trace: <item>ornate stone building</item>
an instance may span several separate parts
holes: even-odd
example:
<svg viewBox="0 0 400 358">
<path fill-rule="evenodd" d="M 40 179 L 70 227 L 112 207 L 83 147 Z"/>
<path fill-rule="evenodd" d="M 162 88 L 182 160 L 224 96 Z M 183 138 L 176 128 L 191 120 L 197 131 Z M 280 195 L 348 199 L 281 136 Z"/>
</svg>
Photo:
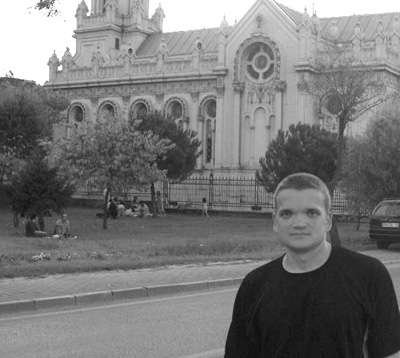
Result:
<svg viewBox="0 0 400 358">
<path fill-rule="evenodd" d="M 49 61 L 49 80 L 45 86 L 63 92 L 71 101 L 66 120 L 66 126 L 58 129 L 57 135 L 63 135 L 84 121 L 94 121 L 99 114 L 108 113 L 124 120 L 139 113 L 157 110 L 173 117 L 181 127 L 196 130 L 203 147 L 203 154 L 197 165 L 198 174 L 208 175 L 212 171 L 215 175 L 252 177 L 270 141 L 274 139 L 279 129 L 286 129 L 293 123 L 318 123 L 334 130 L 336 126 L 335 115 L 325 108 L 317 112 L 312 101 L 299 84 L 302 78 L 309 73 L 311 64 L 323 42 L 333 38 L 362 54 L 364 60 L 392 88 L 399 89 L 400 77 L 400 28 L 398 14 L 392 13 L 319 19 L 315 14 L 301 13 L 273 0 L 257 0 L 240 21 L 231 27 L 224 19 L 219 27 L 199 30 L 163 33 L 164 12 L 160 5 L 149 17 L 149 0 L 91 0 L 91 13 L 83 0 L 76 10 L 77 27 L 75 31 L 76 51 L 74 55 L 67 49 L 60 60 L 54 52 Z M 348 127 L 349 132 L 359 131 L 361 127 L 356 123 Z"/>
</svg>

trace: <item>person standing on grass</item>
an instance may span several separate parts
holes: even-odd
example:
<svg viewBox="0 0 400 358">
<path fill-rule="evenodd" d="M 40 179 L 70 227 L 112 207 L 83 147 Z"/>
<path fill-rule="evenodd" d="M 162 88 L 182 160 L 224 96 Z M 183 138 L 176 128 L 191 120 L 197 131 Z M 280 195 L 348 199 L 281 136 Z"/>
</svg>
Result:
<svg viewBox="0 0 400 358">
<path fill-rule="evenodd" d="M 209 217 L 207 203 L 207 201 L 205 197 L 203 197 L 202 202 L 202 215 L 208 217 Z"/>
<path fill-rule="evenodd" d="M 231 323 L 226 341 L 225 358 L 249 358 L 274 357 L 307 358 L 369 358 L 400 357 L 400 315 L 393 284 L 386 267 L 378 260 L 340 247 L 332 247 L 326 238 L 332 224 L 331 199 L 327 186 L 318 178 L 310 174 L 298 173 L 286 177 L 278 186 L 274 195 L 275 208 L 273 229 L 286 250 L 284 255 L 254 270 L 245 277 L 236 296 Z"/>
<path fill-rule="evenodd" d="M 163 215 L 164 217 L 166 216 L 164 206 L 163 196 L 161 195 L 160 191 L 157 191 L 156 195 L 157 201 L 157 209 L 158 213 Z"/>
</svg>

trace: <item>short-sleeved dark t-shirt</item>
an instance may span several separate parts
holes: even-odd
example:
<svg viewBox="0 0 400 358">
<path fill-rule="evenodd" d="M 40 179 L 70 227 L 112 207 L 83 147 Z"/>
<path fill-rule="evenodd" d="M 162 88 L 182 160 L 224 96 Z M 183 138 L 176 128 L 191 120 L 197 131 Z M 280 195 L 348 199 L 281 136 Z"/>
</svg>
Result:
<svg viewBox="0 0 400 358">
<path fill-rule="evenodd" d="M 386 357 L 400 350 L 400 321 L 398 305 L 391 279 L 387 270 L 381 262 L 368 256 L 333 246 L 329 260 L 318 269 L 307 273 L 290 273 L 283 269 L 281 257 L 251 272 L 244 280 L 238 292 L 234 307 L 233 317 L 226 343 L 225 358 L 287 357 L 292 358 L 362 358 L 364 342 L 367 338 L 367 346 L 370 358 Z"/>
</svg>

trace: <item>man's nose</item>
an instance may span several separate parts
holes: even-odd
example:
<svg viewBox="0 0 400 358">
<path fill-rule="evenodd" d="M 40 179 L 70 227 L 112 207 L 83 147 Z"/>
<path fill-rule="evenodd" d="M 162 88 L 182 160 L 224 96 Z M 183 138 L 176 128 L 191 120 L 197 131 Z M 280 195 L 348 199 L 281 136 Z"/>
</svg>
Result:
<svg viewBox="0 0 400 358">
<path fill-rule="evenodd" d="M 293 227 L 305 227 L 307 224 L 306 217 L 303 215 L 295 215 L 295 217 L 293 219 Z"/>
</svg>

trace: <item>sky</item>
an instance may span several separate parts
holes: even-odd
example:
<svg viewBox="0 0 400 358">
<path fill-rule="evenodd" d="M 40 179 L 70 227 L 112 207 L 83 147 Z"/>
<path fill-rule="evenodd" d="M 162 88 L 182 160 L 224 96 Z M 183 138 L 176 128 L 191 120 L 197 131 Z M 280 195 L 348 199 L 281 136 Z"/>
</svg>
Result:
<svg viewBox="0 0 400 358">
<path fill-rule="evenodd" d="M 68 46 L 73 56 L 75 53 L 75 39 L 71 37 L 76 26 L 76 9 L 81 0 L 59 0 L 58 9 L 62 12 L 58 16 L 49 18 L 33 9 L 36 0 L 3 0 L 0 16 L 0 77 L 13 73 L 14 77 L 23 79 L 32 80 L 42 85 L 48 80 L 48 68 L 47 63 L 54 50 L 60 59 Z M 192 30 L 219 26 L 224 17 L 230 26 L 243 17 L 255 2 L 255 0 L 243 0 L 239 1 L 231 0 L 150 0 L 150 17 L 160 3 L 166 15 L 164 22 L 164 32 Z M 362 0 L 313 0 L 278 0 L 283 4 L 301 12 L 306 8 L 309 14 L 315 11 L 319 18 L 329 17 L 392 12 L 400 12 L 400 0 L 392 0 L 368 1 Z M 91 0 L 85 0 L 90 9 Z"/>
</svg>

